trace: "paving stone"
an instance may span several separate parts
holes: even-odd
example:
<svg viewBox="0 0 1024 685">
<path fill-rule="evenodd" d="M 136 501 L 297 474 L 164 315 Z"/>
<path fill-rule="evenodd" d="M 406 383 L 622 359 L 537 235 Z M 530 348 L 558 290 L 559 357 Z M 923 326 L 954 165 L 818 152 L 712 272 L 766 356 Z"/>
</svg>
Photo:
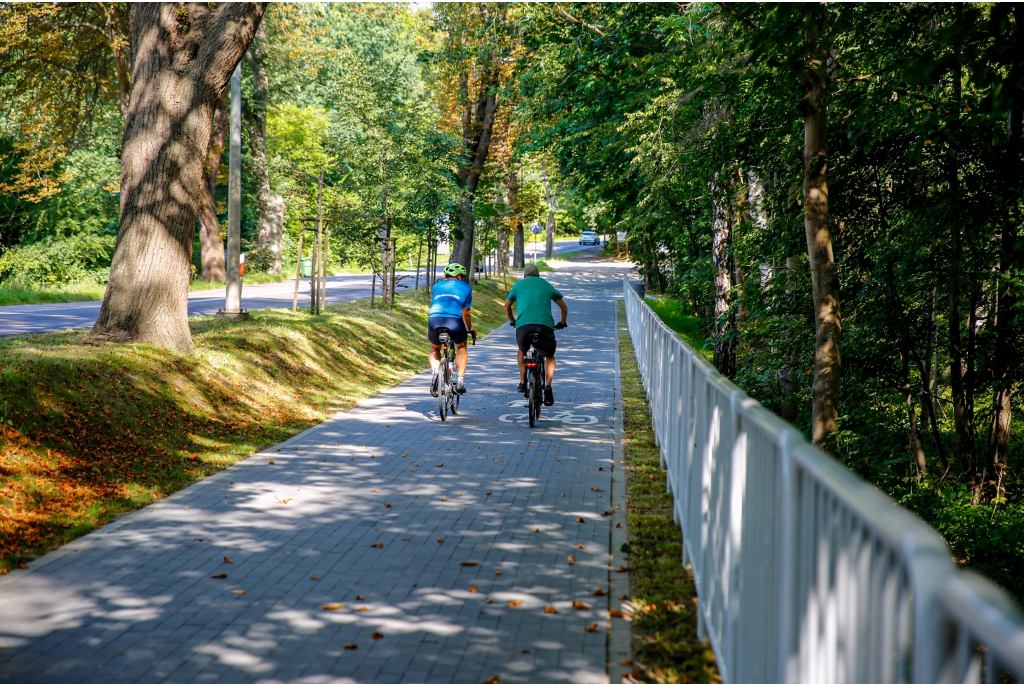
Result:
<svg viewBox="0 0 1024 685">
<path fill-rule="evenodd" d="M 427 394 L 429 374 L 423 373 L 307 431 L 67 546 L 0 580 L 0 681 L 230 682 L 285 681 L 479 682 L 496 674 L 505 682 L 603 681 L 605 669 L 604 607 L 589 595 L 596 586 L 608 588 L 608 556 L 611 497 L 615 355 L 615 301 L 622 288 L 617 277 L 581 273 L 552 275 L 570 307 L 570 329 L 560 332 L 554 407 L 543 409 L 540 427 L 528 428 L 523 397 L 516 394 L 514 330 L 503 326 L 470 349 L 469 388 L 457 416 L 438 422 L 436 401 Z M 595 606 L 591 612 L 577 612 L 569 605 L 576 598 Z M 583 626 L 596 621 L 603 625 L 598 634 L 585 633 Z M 326 603 L 344 604 L 338 611 L 324 611 Z M 558 606 L 558 614 L 543 614 L 549 604 Z"/>
</svg>

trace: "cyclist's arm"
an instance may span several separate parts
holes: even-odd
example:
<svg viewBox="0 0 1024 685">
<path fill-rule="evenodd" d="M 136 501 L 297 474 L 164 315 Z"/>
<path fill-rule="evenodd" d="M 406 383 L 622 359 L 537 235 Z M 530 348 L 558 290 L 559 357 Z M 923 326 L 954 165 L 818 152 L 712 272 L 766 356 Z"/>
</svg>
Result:
<svg viewBox="0 0 1024 685">
<path fill-rule="evenodd" d="M 554 301 L 559 308 L 561 313 L 561 324 L 565 325 L 567 318 L 568 310 L 563 298 L 560 298 Z"/>
<path fill-rule="evenodd" d="M 514 322 L 515 318 L 512 311 L 512 300 L 505 299 L 504 303 L 504 307 L 506 314 L 507 318 L 510 322 Z"/>
<path fill-rule="evenodd" d="M 463 308 L 462 311 L 463 317 L 467 330 L 474 333 L 476 332 L 472 325 L 471 316 L 471 308 Z"/>
</svg>

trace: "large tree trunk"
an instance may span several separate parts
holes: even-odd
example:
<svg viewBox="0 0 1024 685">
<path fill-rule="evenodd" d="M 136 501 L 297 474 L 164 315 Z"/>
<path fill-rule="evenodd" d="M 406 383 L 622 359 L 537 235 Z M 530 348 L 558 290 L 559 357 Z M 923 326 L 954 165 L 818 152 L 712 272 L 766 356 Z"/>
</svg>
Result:
<svg viewBox="0 0 1024 685">
<path fill-rule="evenodd" d="M 807 50 L 800 105 L 804 118 L 805 141 L 803 155 L 804 170 L 803 191 L 805 229 L 811 275 L 815 325 L 815 340 L 812 417 L 812 441 L 820 447 L 828 448 L 829 437 L 836 431 L 841 377 L 841 325 L 838 276 L 836 272 L 829 224 L 828 201 L 826 106 L 827 62 L 828 54 L 824 39 L 827 29 L 827 15 L 824 6 L 813 10 L 819 14 L 807 33 Z"/>
<path fill-rule="evenodd" d="M 204 162 L 209 142 L 213 114 L 227 87 L 230 75 L 246 50 L 264 13 L 265 3 L 228 3 L 216 5 L 201 3 L 140 3 L 129 5 L 132 92 L 123 135 L 119 229 L 108 284 L 94 331 L 186 352 L 194 349 L 188 323 L 187 300 L 192 244 L 202 196 Z"/>
<path fill-rule="evenodd" d="M 474 238 L 474 215 L 475 193 L 489 150 L 497 103 L 496 95 L 497 83 L 497 74 L 487 70 L 480 75 L 475 107 L 468 97 L 468 79 L 463 79 L 463 84 L 466 106 L 463 118 L 463 128 L 465 151 L 464 164 L 458 171 L 466 185 L 462 205 L 460 224 L 462 238 L 453 240 L 452 255 L 454 260 L 469 269 L 473 258 Z"/>
<path fill-rule="evenodd" d="M 281 246 L 283 223 L 283 198 L 272 193 L 267 165 L 266 144 L 266 122 L 269 93 L 269 82 L 265 64 L 265 24 L 261 23 L 246 55 L 246 60 L 253 74 L 254 84 L 252 104 L 247 110 L 249 122 L 249 136 L 258 207 L 258 235 L 259 245 L 269 248 L 275 258 L 271 273 L 280 274 L 282 269 Z"/>
<path fill-rule="evenodd" d="M 1011 398 L 1017 364 L 1017 353 L 1015 317 L 1016 296 L 1013 285 L 1017 275 L 1015 267 L 1017 231 L 1012 219 L 1004 223 L 1002 233 L 998 289 L 995 303 L 994 324 L 996 331 L 996 340 L 991 369 L 991 378 L 993 385 L 992 417 L 987 446 L 988 473 L 985 480 L 990 482 L 994 481 L 994 486 L 986 489 L 994 500 L 1005 495 L 1005 473 L 1007 465 L 1011 415 Z"/>
<path fill-rule="evenodd" d="M 199 215 L 201 259 L 201 275 L 204 280 L 225 282 L 226 278 L 224 244 L 220 237 L 220 226 L 216 211 L 215 190 L 228 127 L 228 98 L 226 90 L 216 108 L 213 130 L 208 147 L 204 169 L 205 173 Z"/>
<path fill-rule="evenodd" d="M 735 342 L 733 326 L 733 312 L 730 306 L 730 298 L 732 290 L 731 245 L 731 228 L 727 194 L 730 185 L 728 181 L 723 183 L 717 173 L 712 180 L 711 192 L 712 204 L 712 231 L 713 235 L 712 258 L 715 291 L 714 306 L 714 338 L 713 365 L 724 375 L 731 378 L 735 373 Z"/>
<path fill-rule="evenodd" d="M 525 246 L 524 225 L 521 219 L 518 219 L 514 233 L 513 258 L 513 268 L 522 270 L 525 266 Z"/>
</svg>

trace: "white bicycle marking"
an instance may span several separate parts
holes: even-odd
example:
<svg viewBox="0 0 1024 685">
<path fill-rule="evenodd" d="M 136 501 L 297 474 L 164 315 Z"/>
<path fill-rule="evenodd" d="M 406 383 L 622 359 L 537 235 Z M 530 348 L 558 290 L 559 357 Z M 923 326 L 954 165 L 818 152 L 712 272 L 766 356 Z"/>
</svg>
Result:
<svg viewBox="0 0 1024 685">
<path fill-rule="evenodd" d="M 565 411 L 557 412 L 550 416 L 545 416 L 542 414 L 539 420 L 546 421 L 560 421 L 573 425 L 583 425 L 596 424 L 598 421 L 597 417 L 576 414 L 566 409 Z M 508 423 L 523 423 L 528 422 L 528 414 L 518 413 L 514 414 L 506 414 L 499 417 L 500 421 Z"/>
</svg>

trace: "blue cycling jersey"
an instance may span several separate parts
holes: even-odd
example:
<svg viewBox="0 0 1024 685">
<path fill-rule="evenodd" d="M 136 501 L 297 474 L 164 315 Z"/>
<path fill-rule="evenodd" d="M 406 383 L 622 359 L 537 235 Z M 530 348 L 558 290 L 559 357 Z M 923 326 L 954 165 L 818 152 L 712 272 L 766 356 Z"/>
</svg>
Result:
<svg viewBox="0 0 1024 685">
<path fill-rule="evenodd" d="M 472 290 L 469 284 L 454 278 L 448 278 L 433 285 L 432 292 L 432 302 L 428 317 L 452 317 L 461 318 L 463 308 L 470 309 L 472 300 Z"/>
</svg>

